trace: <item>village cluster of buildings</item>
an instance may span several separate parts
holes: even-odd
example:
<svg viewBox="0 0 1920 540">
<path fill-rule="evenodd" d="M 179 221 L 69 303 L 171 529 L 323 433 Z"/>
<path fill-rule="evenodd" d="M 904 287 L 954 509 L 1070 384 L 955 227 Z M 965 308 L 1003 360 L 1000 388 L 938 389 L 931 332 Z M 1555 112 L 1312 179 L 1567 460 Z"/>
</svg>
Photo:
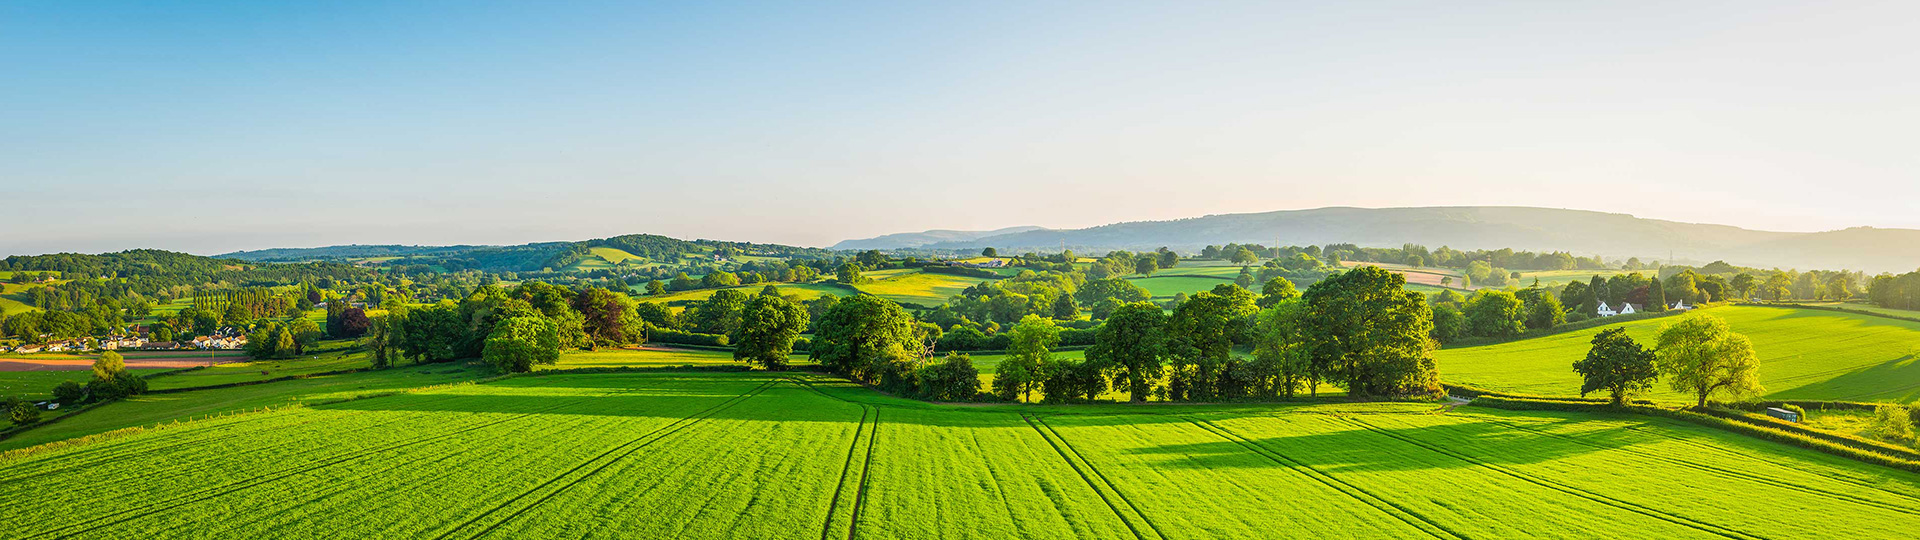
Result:
<svg viewBox="0 0 1920 540">
<path fill-rule="evenodd" d="M 1604 302 L 1599 302 L 1596 315 L 1600 317 L 1610 317 L 1618 315 L 1630 315 L 1642 311 L 1644 307 L 1633 304 L 1624 302 L 1619 303 L 1617 309 Z M 1692 306 L 1685 305 L 1684 301 L 1677 301 L 1668 309 L 1678 311 L 1684 311 L 1692 309 Z"/>
<path fill-rule="evenodd" d="M 24 344 L 7 349 L 0 347 L 4 351 L 19 354 L 28 354 L 46 352 L 74 352 L 120 350 L 235 350 L 244 348 L 248 341 L 245 335 L 234 329 L 225 328 L 210 336 L 195 337 L 190 341 L 150 341 L 137 335 L 123 336 L 110 336 L 96 340 L 84 339 L 57 340 L 41 344 Z"/>
<path fill-rule="evenodd" d="M 996 258 L 983 262 L 974 263 L 957 261 L 953 261 L 947 262 L 948 266 L 976 268 L 1001 268 L 1007 266 L 1006 260 Z"/>
</svg>

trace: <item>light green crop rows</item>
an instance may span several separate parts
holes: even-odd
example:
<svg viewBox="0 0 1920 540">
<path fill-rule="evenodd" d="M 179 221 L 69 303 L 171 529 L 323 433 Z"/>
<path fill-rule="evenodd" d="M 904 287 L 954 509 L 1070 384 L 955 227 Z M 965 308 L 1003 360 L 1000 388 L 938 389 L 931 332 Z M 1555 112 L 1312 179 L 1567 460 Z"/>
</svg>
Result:
<svg viewBox="0 0 1920 540">
<path fill-rule="evenodd" d="M 1913 355 L 1920 347 L 1920 323 L 1850 313 L 1774 307 L 1731 306 L 1703 310 L 1726 320 L 1734 331 L 1747 335 L 1761 363 L 1760 380 L 1770 398 L 1789 399 L 1920 401 L 1920 362 Z M 1443 380 L 1493 389 L 1550 395 L 1576 395 L 1581 382 L 1570 366 L 1588 352 L 1593 335 L 1612 325 L 1492 345 L 1442 349 L 1435 354 Z M 1620 324 L 1634 339 L 1651 348 L 1661 326 L 1679 319 L 1657 318 Z M 1668 399 L 1684 398 L 1660 382 L 1653 397 Z"/>
<path fill-rule="evenodd" d="M 1321 538 L 1910 538 L 1920 514 L 1920 476 L 1659 419 L 1465 409 L 1443 415 L 1422 404 L 1247 406 L 943 407 L 899 400 L 807 375 L 650 373 L 523 377 L 329 405 L 204 420 L 109 441 L 31 454 L 0 465 L 0 538 L 584 538 Z"/>
</svg>

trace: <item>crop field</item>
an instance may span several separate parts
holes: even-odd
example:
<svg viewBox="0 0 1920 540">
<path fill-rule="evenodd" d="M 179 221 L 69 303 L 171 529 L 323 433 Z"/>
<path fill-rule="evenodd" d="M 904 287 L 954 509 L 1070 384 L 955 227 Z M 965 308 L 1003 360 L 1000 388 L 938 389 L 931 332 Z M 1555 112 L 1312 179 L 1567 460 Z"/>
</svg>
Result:
<svg viewBox="0 0 1920 540">
<path fill-rule="evenodd" d="M 1374 262 L 1342 261 L 1342 267 L 1350 269 L 1361 266 L 1376 266 L 1403 276 L 1410 286 L 1408 290 L 1416 290 L 1414 286 L 1420 286 L 1420 292 L 1437 292 L 1444 289 L 1451 289 L 1459 291 L 1469 291 L 1473 289 L 1459 286 L 1464 280 L 1459 272 L 1448 268 L 1428 267 L 1414 267 L 1402 264 Z"/>
<path fill-rule="evenodd" d="M 646 373 L 522 377 L 336 403 L 206 419 L 80 444 L 9 455 L 0 465 L 0 537 L 565 538 L 616 536 L 714 538 L 1212 538 L 1225 537 L 1452 538 L 1911 538 L 1920 510 L 1920 476 L 1654 418 L 1464 409 L 1441 415 L 1431 405 L 1406 403 L 1287 406 L 949 407 L 899 400 L 809 375 Z"/>
<path fill-rule="evenodd" d="M 1596 275 L 1607 278 L 1617 275 L 1633 273 L 1633 271 L 1613 270 L 1554 270 L 1552 271 L 1536 271 L 1522 272 L 1522 277 L 1518 284 L 1521 287 L 1531 286 L 1537 278 L 1541 287 L 1560 287 L 1572 281 L 1579 281 L 1586 282 Z M 1653 272 L 1648 270 L 1645 274 L 1650 274 Z"/>
<path fill-rule="evenodd" d="M 928 307 L 940 305 L 966 288 L 990 280 L 985 279 L 946 274 L 927 273 L 915 271 L 893 275 L 857 285 L 856 288 L 862 292 L 897 302 L 916 304 Z"/>
<path fill-rule="evenodd" d="M 825 295 L 846 296 L 858 293 L 838 283 L 760 283 L 733 287 L 684 291 L 655 296 L 642 294 L 632 297 L 635 301 L 665 303 L 675 305 L 703 301 L 718 291 L 730 289 L 756 296 L 766 285 L 774 285 L 783 295 L 802 301 L 815 299 Z"/>
<path fill-rule="evenodd" d="M 1920 333 L 1920 323 L 1864 315 L 1815 310 L 1750 306 L 1729 306 L 1703 310 L 1726 320 L 1734 331 L 1747 335 L 1761 363 L 1759 374 L 1768 398 L 1788 399 L 1920 402 Z M 1548 395 L 1577 394 L 1580 383 L 1570 364 L 1585 356 L 1593 336 L 1604 328 L 1624 327 L 1635 340 L 1651 347 L 1660 326 L 1679 320 L 1668 316 L 1490 345 L 1441 349 L 1435 355 L 1442 375 L 1447 381 L 1499 390 Z M 1670 391 L 1664 381 L 1657 383 L 1653 398 L 1677 400 L 1687 397 Z"/>
<path fill-rule="evenodd" d="M 1162 268 L 1156 271 L 1156 275 L 1185 275 L 1218 277 L 1231 280 L 1239 275 L 1243 266 L 1236 265 L 1188 266 L 1185 260 L 1179 265 L 1172 268 Z M 1259 275 L 1260 267 L 1254 264 L 1252 271 L 1256 277 Z"/>
<path fill-rule="evenodd" d="M 473 380 L 491 375 L 491 370 L 477 365 L 457 364 L 432 364 L 335 375 L 326 375 L 280 382 L 170 393 L 149 393 L 103 405 L 60 422 L 37 427 L 0 441 L 0 450 L 9 450 L 116 430 L 293 404 L 341 399 L 356 396 L 394 392 L 417 387 Z M 166 375 L 149 380 L 155 384 L 177 375 Z"/>
<path fill-rule="evenodd" d="M 1164 275 L 1160 276 L 1128 278 L 1127 281 L 1143 288 L 1156 300 L 1169 300 L 1179 293 L 1185 293 L 1190 296 L 1198 292 L 1210 290 L 1217 285 L 1234 283 L 1233 277 L 1202 277 L 1186 275 Z"/>
</svg>

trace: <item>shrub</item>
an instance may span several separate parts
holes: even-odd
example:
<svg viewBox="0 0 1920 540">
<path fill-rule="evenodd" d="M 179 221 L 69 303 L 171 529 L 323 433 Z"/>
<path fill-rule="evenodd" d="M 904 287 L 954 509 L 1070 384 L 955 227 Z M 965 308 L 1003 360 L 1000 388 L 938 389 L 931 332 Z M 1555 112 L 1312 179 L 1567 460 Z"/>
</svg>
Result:
<svg viewBox="0 0 1920 540">
<path fill-rule="evenodd" d="M 1087 328 L 1083 329 L 1069 328 L 1060 330 L 1060 345 L 1065 346 L 1089 346 L 1093 345 L 1098 333 L 1098 328 Z"/>
<path fill-rule="evenodd" d="M 1889 441 L 1903 443 L 1912 442 L 1914 438 L 1914 423 L 1905 408 L 1894 404 L 1887 404 L 1877 407 L 1869 431 L 1873 436 Z"/>
<path fill-rule="evenodd" d="M 677 344 L 712 346 L 725 346 L 729 344 L 728 336 L 718 334 L 707 334 L 678 331 L 658 328 L 649 331 L 648 340 L 653 342 Z"/>
<path fill-rule="evenodd" d="M 53 393 L 56 402 L 68 405 L 76 403 L 85 395 L 85 390 L 83 386 L 76 381 L 68 380 L 61 383 L 54 388 Z"/>
<path fill-rule="evenodd" d="M 34 423 L 39 420 L 40 410 L 33 404 L 13 396 L 7 396 L 4 401 L 0 401 L 0 411 L 4 411 L 15 425 L 25 425 Z"/>
<path fill-rule="evenodd" d="M 982 350 L 988 338 L 985 334 L 975 328 L 962 326 L 941 335 L 936 344 L 937 351 L 967 351 Z"/>
<path fill-rule="evenodd" d="M 112 375 L 109 379 L 95 379 L 86 386 L 94 401 L 108 401 L 144 393 L 147 389 L 147 383 L 144 379 L 123 371 Z"/>
<path fill-rule="evenodd" d="M 919 370 L 919 393 L 928 399 L 938 401 L 975 401 L 980 389 L 979 374 L 968 355 L 949 353 L 941 362 L 926 366 Z"/>
</svg>

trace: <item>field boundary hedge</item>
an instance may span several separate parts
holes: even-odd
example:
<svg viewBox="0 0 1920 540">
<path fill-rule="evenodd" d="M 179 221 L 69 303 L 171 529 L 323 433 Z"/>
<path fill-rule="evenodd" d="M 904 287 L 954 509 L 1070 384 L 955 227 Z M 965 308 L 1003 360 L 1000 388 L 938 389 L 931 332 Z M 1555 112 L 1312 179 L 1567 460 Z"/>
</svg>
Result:
<svg viewBox="0 0 1920 540">
<path fill-rule="evenodd" d="M 1001 275 L 995 272 L 979 268 L 950 266 L 929 264 L 919 267 L 923 273 L 933 273 L 954 275 L 965 277 L 988 279 L 1002 279 Z"/>
<path fill-rule="evenodd" d="M 1550 399 L 1529 399 L 1483 396 L 1473 400 L 1469 405 L 1508 410 L 1530 411 L 1535 410 L 1593 413 L 1614 413 L 1637 414 L 1667 418 L 1824 453 L 1867 463 L 1920 473 L 1920 452 L 1848 436 L 1818 431 L 1783 422 L 1779 426 L 1714 415 L 1711 408 L 1704 412 L 1641 405 L 1615 406 L 1587 402 Z M 1746 416 L 1721 410 L 1722 414 Z"/>
<path fill-rule="evenodd" d="M 727 336 L 718 334 L 706 334 L 681 331 L 654 327 L 647 330 L 647 341 L 684 345 L 692 345 L 714 347 L 723 347 L 730 350 Z"/>
<path fill-rule="evenodd" d="M 1611 404 L 1611 398 L 1596 398 L 1565 396 L 1555 396 L 1506 392 L 1450 383 L 1442 383 L 1442 387 L 1451 395 L 1471 398 L 1488 397 L 1515 399 L 1600 404 Z M 1629 400 L 1630 404 L 1647 405 L 1656 405 L 1652 400 Z"/>
<path fill-rule="evenodd" d="M 220 389 L 305 379 L 315 377 L 341 375 L 375 370 L 369 367 L 303 374 L 290 375 L 265 379 L 208 385 L 202 386 L 149 390 L 143 394 L 167 394 L 191 391 Z"/>
</svg>

